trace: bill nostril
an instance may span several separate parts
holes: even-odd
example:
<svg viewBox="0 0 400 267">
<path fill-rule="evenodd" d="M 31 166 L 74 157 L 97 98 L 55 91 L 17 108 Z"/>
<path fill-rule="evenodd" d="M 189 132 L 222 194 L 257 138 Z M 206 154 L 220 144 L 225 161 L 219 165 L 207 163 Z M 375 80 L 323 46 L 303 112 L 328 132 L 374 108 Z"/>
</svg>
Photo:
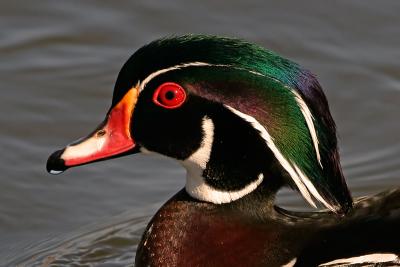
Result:
<svg viewBox="0 0 400 267">
<path fill-rule="evenodd" d="M 103 129 L 101 130 L 100 130 L 96 133 L 96 137 L 101 137 L 105 135 L 106 133 L 107 132 Z"/>
</svg>

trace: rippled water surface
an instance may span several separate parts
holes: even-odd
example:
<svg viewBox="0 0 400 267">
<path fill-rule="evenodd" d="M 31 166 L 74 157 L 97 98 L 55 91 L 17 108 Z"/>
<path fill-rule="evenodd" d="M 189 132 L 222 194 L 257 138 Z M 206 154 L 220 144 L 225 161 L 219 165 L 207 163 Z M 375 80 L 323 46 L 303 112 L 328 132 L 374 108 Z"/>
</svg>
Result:
<svg viewBox="0 0 400 267">
<path fill-rule="evenodd" d="M 258 43 L 300 63 L 313 71 L 319 78 L 329 99 L 332 113 L 338 125 L 343 168 L 354 196 L 369 194 L 399 185 L 400 169 L 400 15 L 400 1 L 388 1 L 318 1 L 263 1 L 194 1 L 148 1 L 0 1 L 0 138 L 0 266 L 126 266 L 133 263 L 135 249 L 144 227 L 155 210 L 184 185 L 184 170 L 171 160 L 138 155 L 76 168 L 56 177 L 48 175 L 45 171 L 45 163 L 49 153 L 92 130 L 102 119 L 110 104 L 113 84 L 121 65 L 140 46 L 158 37 L 182 33 L 207 33 L 240 37 Z M 298 207 L 304 204 L 296 194 L 284 190 L 279 202 L 287 206 Z"/>
</svg>

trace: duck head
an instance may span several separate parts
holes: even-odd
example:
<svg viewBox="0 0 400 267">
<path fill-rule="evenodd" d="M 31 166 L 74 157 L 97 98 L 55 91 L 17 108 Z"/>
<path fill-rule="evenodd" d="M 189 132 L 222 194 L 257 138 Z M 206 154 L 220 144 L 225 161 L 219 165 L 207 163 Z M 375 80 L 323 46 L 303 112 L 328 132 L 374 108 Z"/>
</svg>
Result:
<svg viewBox="0 0 400 267">
<path fill-rule="evenodd" d="M 335 124 L 330 114 L 328 104 L 318 82 L 312 74 L 298 65 L 256 45 L 235 39 L 207 36 L 188 35 L 157 40 L 141 48 L 131 56 L 121 69 L 115 85 L 111 107 L 103 123 L 87 137 L 79 140 L 52 154 L 47 163 L 47 170 L 55 175 L 71 167 L 139 152 L 161 154 L 178 160 L 187 170 L 186 192 L 195 199 L 219 204 L 234 201 L 250 193 L 260 186 L 282 185 L 286 184 L 297 189 L 313 207 L 319 203 L 337 213 L 344 213 L 351 207 L 352 201 L 341 170 L 337 148 Z"/>
</svg>

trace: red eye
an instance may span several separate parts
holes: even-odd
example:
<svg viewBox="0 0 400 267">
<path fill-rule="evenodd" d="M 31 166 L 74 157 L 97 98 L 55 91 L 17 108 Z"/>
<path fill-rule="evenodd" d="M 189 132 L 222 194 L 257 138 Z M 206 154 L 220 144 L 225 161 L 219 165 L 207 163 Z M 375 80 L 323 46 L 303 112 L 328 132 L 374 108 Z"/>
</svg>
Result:
<svg viewBox="0 0 400 267">
<path fill-rule="evenodd" d="M 180 107 L 184 102 L 186 98 L 186 93 L 184 89 L 179 85 L 175 83 L 169 82 L 168 82 L 159 86 L 156 90 L 153 96 L 153 102 L 158 105 L 165 108 L 172 109 Z"/>
</svg>

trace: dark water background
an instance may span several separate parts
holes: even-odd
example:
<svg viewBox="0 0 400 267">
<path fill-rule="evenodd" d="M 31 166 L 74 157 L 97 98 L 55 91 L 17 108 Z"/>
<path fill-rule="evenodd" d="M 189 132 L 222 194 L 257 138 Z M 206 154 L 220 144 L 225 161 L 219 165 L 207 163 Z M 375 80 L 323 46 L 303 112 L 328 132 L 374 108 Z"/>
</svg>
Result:
<svg viewBox="0 0 400 267">
<path fill-rule="evenodd" d="M 324 1 L 186 1 L 141 0 L 137 1 L 0 1 L 0 171 L 0 266 L 125 266 L 133 263 L 134 249 L 147 222 L 156 209 L 184 184 L 184 170 L 171 160 L 138 155 L 76 168 L 56 177 L 48 175 L 45 171 L 45 163 L 49 153 L 92 130 L 102 119 L 110 104 L 113 85 L 120 67 L 131 54 L 142 45 L 156 38 L 175 33 L 207 33 L 240 37 L 256 42 L 300 63 L 316 73 L 328 97 L 333 115 L 338 126 L 343 167 L 351 189 L 356 196 L 373 193 L 399 185 L 400 173 L 400 1 L 345 0 Z M 304 204 L 296 194 L 284 190 L 279 202 L 294 208 Z"/>
</svg>

